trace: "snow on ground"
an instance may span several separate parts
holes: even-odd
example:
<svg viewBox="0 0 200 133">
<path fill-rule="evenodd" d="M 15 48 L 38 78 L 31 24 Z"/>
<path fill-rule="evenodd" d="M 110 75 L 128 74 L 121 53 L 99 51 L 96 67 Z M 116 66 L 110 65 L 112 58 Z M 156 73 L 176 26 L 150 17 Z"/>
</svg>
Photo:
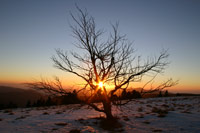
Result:
<svg viewBox="0 0 200 133">
<path fill-rule="evenodd" d="M 112 131 L 113 132 L 141 132 L 139 133 L 148 132 L 182 132 L 180 133 L 192 132 L 196 133 L 200 132 L 200 97 L 168 97 L 166 98 L 160 98 L 138 99 L 134 100 L 124 107 L 122 107 L 122 111 L 113 109 L 113 113 L 117 116 L 119 121 L 123 126 Z M 101 116 L 105 115 L 90 109 L 86 106 L 81 107 L 81 109 L 75 110 L 71 113 L 71 108 L 78 107 L 78 105 L 64 105 L 62 106 L 41 107 L 35 108 L 24 108 L 12 109 L 0 110 L 0 132 L 12 132 L 16 133 L 27 132 L 68 132 L 72 131 L 91 132 L 111 132 L 108 130 L 106 130 L 100 127 L 100 119 L 97 119 Z"/>
</svg>

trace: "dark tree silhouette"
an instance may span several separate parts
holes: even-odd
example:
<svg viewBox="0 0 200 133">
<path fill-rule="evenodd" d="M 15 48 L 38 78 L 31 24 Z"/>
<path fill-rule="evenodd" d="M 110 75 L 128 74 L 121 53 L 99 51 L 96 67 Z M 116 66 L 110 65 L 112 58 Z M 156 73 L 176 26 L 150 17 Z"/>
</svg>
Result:
<svg viewBox="0 0 200 133">
<path fill-rule="evenodd" d="M 162 97 L 163 95 L 162 96 L 162 91 L 159 91 L 158 97 Z"/>
<path fill-rule="evenodd" d="M 31 101 L 29 99 L 26 104 L 27 109 L 28 108 L 31 107 Z"/>
<path fill-rule="evenodd" d="M 126 101 L 121 101 L 117 95 L 121 92 L 125 92 L 129 86 L 131 82 L 140 82 L 145 74 L 157 75 L 158 73 L 162 73 L 165 68 L 169 63 L 167 62 L 168 54 L 166 50 L 163 50 L 158 57 L 150 58 L 142 62 L 139 56 L 134 55 L 135 52 L 132 46 L 132 43 L 127 40 L 125 35 L 120 35 L 118 29 L 118 23 L 114 25 L 111 25 L 113 30 L 108 37 L 107 41 L 105 41 L 105 31 L 97 29 L 95 21 L 93 17 L 89 15 L 87 11 L 84 11 L 77 7 L 78 13 L 77 18 L 73 13 L 71 16 L 74 22 L 74 25 L 71 25 L 73 36 L 77 41 L 75 44 L 77 48 L 83 51 L 82 55 L 76 52 L 70 52 L 71 57 L 64 51 L 59 49 L 55 50 L 57 55 L 52 57 L 53 62 L 55 67 L 61 70 L 66 72 L 71 73 L 79 77 L 85 82 L 84 86 L 76 92 L 86 94 L 84 99 L 82 101 L 97 111 L 105 113 L 107 119 L 113 119 L 112 110 L 112 105 L 123 105 L 129 103 Z M 56 83 L 52 83 L 44 80 L 40 82 L 29 84 L 32 88 L 47 91 L 45 92 L 64 95 L 65 94 L 69 94 L 63 88 L 57 77 L 56 79 Z M 156 88 L 151 88 L 150 92 L 151 92 L 175 85 L 176 83 L 170 79 L 161 85 Z M 102 107 L 97 106 L 92 100 L 97 99 L 102 103 Z M 115 101 L 120 100 L 120 103 Z"/>
<path fill-rule="evenodd" d="M 167 97 L 169 96 L 168 90 L 166 90 L 164 96 Z"/>
</svg>

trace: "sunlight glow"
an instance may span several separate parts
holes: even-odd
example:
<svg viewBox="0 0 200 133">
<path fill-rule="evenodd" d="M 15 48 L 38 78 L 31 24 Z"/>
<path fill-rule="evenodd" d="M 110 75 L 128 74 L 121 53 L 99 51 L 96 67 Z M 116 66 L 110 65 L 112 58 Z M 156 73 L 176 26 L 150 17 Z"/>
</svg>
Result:
<svg viewBox="0 0 200 133">
<path fill-rule="evenodd" d="M 104 85 L 103 82 L 99 82 L 98 85 L 100 88 L 103 88 Z"/>
</svg>

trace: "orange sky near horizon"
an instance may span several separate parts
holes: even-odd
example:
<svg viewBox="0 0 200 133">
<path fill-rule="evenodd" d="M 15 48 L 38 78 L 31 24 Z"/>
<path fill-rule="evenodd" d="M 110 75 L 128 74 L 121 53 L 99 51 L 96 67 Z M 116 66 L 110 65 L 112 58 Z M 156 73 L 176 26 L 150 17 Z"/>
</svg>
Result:
<svg viewBox="0 0 200 133">
<path fill-rule="evenodd" d="M 180 80 L 178 84 L 175 86 L 168 88 L 164 89 L 167 90 L 170 92 L 177 93 L 189 93 L 200 94 L 200 85 L 198 84 L 191 84 L 187 82 L 185 82 L 185 83 Z M 41 77 L 35 76 L 39 78 L 35 78 L 30 79 L 30 77 L 25 78 L 21 77 L 20 78 L 16 77 L 11 77 L 8 79 L 4 78 L 4 80 L 0 80 L 0 85 L 5 86 L 17 87 L 26 89 L 28 87 L 23 84 L 25 83 L 37 81 L 38 81 L 42 80 L 40 78 Z M 68 74 L 72 76 L 61 76 L 61 78 L 60 78 L 62 82 L 63 87 L 67 89 L 71 88 L 74 89 L 80 88 L 85 82 L 78 77 L 70 74 Z M 147 80 L 142 81 L 144 82 L 136 83 L 132 83 L 128 86 L 131 88 L 137 88 L 142 87 Z M 164 77 L 162 80 L 155 80 L 153 86 L 154 87 L 155 87 L 161 83 L 167 80 L 166 78 L 164 81 Z M 48 79 L 53 81 L 53 78 L 51 77 L 42 77 Z M 148 89 L 148 87 L 145 88 Z M 66 75 L 65 73 L 64 75 Z M 81 81 L 83 82 L 80 82 Z"/>
</svg>

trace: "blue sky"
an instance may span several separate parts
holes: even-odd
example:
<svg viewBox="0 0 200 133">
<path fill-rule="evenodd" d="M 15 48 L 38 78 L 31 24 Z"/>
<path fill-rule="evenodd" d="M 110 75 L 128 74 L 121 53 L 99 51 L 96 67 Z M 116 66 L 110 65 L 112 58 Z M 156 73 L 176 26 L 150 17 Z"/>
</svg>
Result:
<svg viewBox="0 0 200 133">
<path fill-rule="evenodd" d="M 126 34 L 128 39 L 133 42 L 135 48 L 138 54 L 144 57 L 158 55 L 162 49 L 169 49 L 169 51 L 171 64 L 162 76 L 166 78 L 171 77 L 175 79 L 180 79 L 179 85 L 175 86 L 181 90 L 179 91 L 200 93 L 200 59 L 200 52 L 200 1 L 196 0 L 110 0 L 103 0 L 99 1 L 89 0 L 73 0 L 69 1 L 65 0 L 17 0 L 1 0 L 0 5 L 0 83 L 18 83 L 31 80 L 31 79 L 41 77 L 39 76 L 49 77 L 53 75 L 70 78 L 70 75 L 62 72 L 53 68 L 53 64 L 50 57 L 55 54 L 55 48 L 60 48 L 66 50 L 77 50 L 72 44 L 76 41 L 71 35 L 72 33 L 68 23 L 74 24 L 69 13 L 70 12 L 76 15 L 75 3 L 82 9 L 86 8 L 91 15 L 95 18 L 98 27 L 103 29 L 109 33 L 111 29 L 110 23 L 119 22 L 119 29 L 122 34 Z"/>
</svg>

